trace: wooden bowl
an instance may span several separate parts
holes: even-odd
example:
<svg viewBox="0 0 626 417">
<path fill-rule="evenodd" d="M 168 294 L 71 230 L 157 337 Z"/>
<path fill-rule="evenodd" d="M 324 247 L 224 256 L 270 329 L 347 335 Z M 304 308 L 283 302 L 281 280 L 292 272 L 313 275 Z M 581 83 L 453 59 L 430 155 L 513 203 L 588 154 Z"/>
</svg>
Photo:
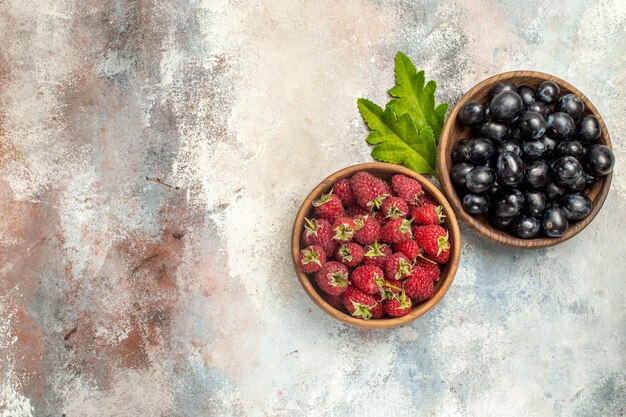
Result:
<svg viewBox="0 0 626 417">
<path fill-rule="evenodd" d="M 462 126 L 457 120 L 458 113 L 463 105 L 472 100 L 488 103 L 488 96 L 493 87 L 499 82 L 510 81 L 517 86 L 526 85 L 536 88 L 542 81 L 549 80 L 555 82 L 560 88 L 561 94 L 571 93 L 575 94 L 582 99 L 585 105 L 585 114 L 591 114 L 598 118 L 601 128 L 601 135 L 599 142 L 611 148 L 611 141 L 605 123 L 595 107 L 588 98 L 577 89 L 568 83 L 552 75 L 533 71 L 512 71 L 493 76 L 479 83 L 466 93 L 456 104 L 449 115 L 443 129 L 438 146 L 438 165 L 439 177 L 445 193 L 455 211 L 461 219 L 481 236 L 504 245 L 521 248 L 540 248 L 552 246 L 565 241 L 576 235 L 590 223 L 600 210 L 607 196 L 611 183 L 612 173 L 602 178 L 587 194 L 593 204 L 591 213 L 584 219 L 571 225 L 563 236 L 558 238 L 541 237 L 532 239 L 521 239 L 497 229 L 490 225 L 484 216 L 476 216 L 468 213 L 463 209 L 461 201 L 454 188 L 449 174 L 452 167 L 451 154 L 454 144 L 462 139 L 470 137 L 470 129 Z"/>
<path fill-rule="evenodd" d="M 405 167 L 384 163 L 364 163 L 345 168 L 332 174 L 315 187 L 309 194 L 302 204 L 297 214 L 292 231 L 292 257 L 297 276 L 305 291 L 322 310 L 334 318 L 348 324 L 364 328 L 376 329 L 387 328 L 403 325 L 426 313 L 445 295 L 453 280 L 459 263 L 460 251 L 460 234 L 455 214 L 445 197 L 435 186 L 424 177 Z M 343 178 L 350 177 L 358 171 L 366 171 L 377 177 L 388 180 L 395 174 L 403 174 L 419 181 L 426 193 L 430 194 L 435 201 L 443 207 L 446 217 L 442 226 L 448 230 L 451 249 L 451 255 L 448 263 L 442 268 L 440 277 L 436 284 L 433 297 L 422 304 L 416 305 L 408 315 L 398 318 L 385 318 L 364 320 L 353 317 L 347 313 L 336 309 L 323 299 L 313 279 L 299 269 L 298 264 L 299 251 L 305 247 L 300 242 L 304 224 L 304 217 L 312 217 L 313 211 L 313 203 L 323 193 L 328 193 L 334 183 Z"/>
</svg>

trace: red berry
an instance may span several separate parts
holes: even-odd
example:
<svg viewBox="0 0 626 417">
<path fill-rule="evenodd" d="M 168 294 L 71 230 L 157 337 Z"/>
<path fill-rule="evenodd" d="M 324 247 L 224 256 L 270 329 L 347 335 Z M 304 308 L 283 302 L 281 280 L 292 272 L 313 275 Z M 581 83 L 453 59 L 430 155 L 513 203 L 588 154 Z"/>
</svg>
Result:
<svg viewBox="0 0 626 417">
<path fill-rule="evenodd" d="M 435 205 L 439 204 L 428 194 L 422 194 L 419 198 L 417 204 L 415 205 L 420 206 L 421 206 L 429 204 Z"/>
<path fill-rule="evenodd" d="M 315 209 L 316 218 L 317 217 L 327 220 L 332 223 L 338 218 L 344 215 L 344 209 L 340 199 L 335 194 L 330 193 L 328 194 L 322 194 L 319 199 L 314 202 L 313 205 Z"/>
<path fill-rule="evenodd" d="M 352 284 L 366 294 L 376 294 L 380 292 L 380 287 L 384 279 L 384 273 L 380 268 L 370 265 L 362 265 L 354 270 L 350 276 Z"/>
<path fill-rule="evenodd" d="M 364 247 L 364 252 L 363 265 L 373 265 L 383 269 L 387 262 L 388 256 L 392 255 L 392 251 L 390 247 L 384 244 L 380 245 L 377 241 L 373 244 Z"/>
<path fill-rule="evenodd" d="M 345 207 L 351 206 L 357 203 L 351 188 L 349 179 L 344 178 L 336 182 L 333 186 L 333 193 L 338 196 L 341 201 Z"/>
<path fill-rule="evenodd" d="M 381 234 L 381 240 L 387 243 L 398 243 L 404 240 L 411 238 L 411 221 L 406 219 L 399 218 L 388 221 L 383 228 Z"/>
<path fill-rule="evenodd" d="M 336 259 L 341 262 L 348 267 L 351 268 L 358 266 L 363 260 L 364 256 L 364 250 L 361 246 L 356 243 L 352 242 L 348 242 L 340 245 L 337 250 L 335 256 Z"/>
<path fill-rule="evenodd" d="M 390 280 L 400 280 L 409 276 L 412 268 L 411 263 L 407 257 L 404 254 L 397 252 L 388 257 L 387 262 L 385 268 L 385 277 Z"/>
<path fill-rule="evenodd" d="M 386 219 L 384 215 L 383 216 L 382 211 L 374 211 L 370 212 L 370 214 L 371 217 L 378 222 L 382 229 L 386 223 L 388 219 Z"/>
<path fill-rule="evenodd" d="M 399 174 L 392 177 L 392 187 L 398 197 L 402 198 L 407 204 L 417 204 L 421 195 L 423 194 L 422 185 L 416 180 L 407 176 Z"/>
<path fill-rule="evenodd" d="M 403 253 L 410 261 L 414 261 L 420 253 L 420 248 L 416 241 L 412 239 L 408 239 L 401 242 L 394 244 L 393 247 L 394 251 Z"/>
<path fill-rule="evenodd" d="M 306 246 L 315 245 L 319 245 L 324 249 L 327 259 L 333 256 L 337 243 L 332 239 L 333 235 L 333 231 L 331 225 L 328 221 L 321 219 L 311 219 L 305 218 L 305 229 L 302 236 L 302 241 Z"/>
<path fill-rule="evenodd" d="M 371 244 L 380 238 L 381 234 L 381 227 L 377 221 L 373 219 L 371 215 L 366 215 L 366 216 L 355 218 L 354 223 L 357 231 L 356 232 L 354 238 L 357 242 L 363 245 Z"/>
<path fill-rule="evenodd" d="M 385 300 L 389 299 L 398 298 L 403 290 L 402 285 L 402 280 L 392 280 L 386 279 L 382 284 L 380 288 L 380 293 L 381 299 Z"/>
<path fill-rule="evenodd" d="M 413 270 L 420 269 L 433 281 L 436 281 L 439 277 L 440 273 L 440 269 L 437 264 L 421 258 L 418 258 L 415 263 Z"/>
<path fill-rule="evenodd" d="M 358 205 L 364 208 L 373 209 L 379 209 L 382 204 L 382 200 L 386 197 L 384 184 L 379 179 L 364 171 L 360 171 L 353 175 L 350 181 L 351 188 Z"/>
<path fill-rule="evenodd" d="M 410 298 L 406 296 L 406 295 L 403 291 L 400 296 L 396 299 L 392 299 L 384 301 L 384 307 L 385 311 L 389 316 L 394 317 L 401 317 L 407 315 L 412 309 L 412 303 Z"/>
<path fill-rule="evenodd" d="M 338 310 L 343 311 L 345 310 L 345 308 L 342 301 L 342 294 L 334 295 L 329 294 L 325 293 L 322 293 L 322 298 L 329 304 L 334 308 Z"/>
<path fill-rule="evenodd" d="M 376 301 L 377 302 L 375 306 L 371 308 L 371 317 L 372 319 L 376 319 L 382 317 L 384 313 L 384 304 L 383 300 L 377 298 Z"/>
<path fill-rule="evenodd" d="M 432 254 L 431 259 L 439 264 L 444 264 L 448 262 L 450 257 L 450 249 L 449 249 L 441 251 L 442 252 L 437 255 L 433 255 Z"/>
<path fill-rule="evenodd" d="M 410 214 L 416 224 L 424 225 L 437 224 L 442 223 L 445 216 L 443 213 L 443 207 L 430 204 L 428 204 L 421 206 L 414 206 L 411 210 Z"/>
<path fill-rule="evenodd" d="M 442 227 L 438 225 L 428 225 L 424 226 L 420 226 L 413 228 L 414 236 L 420 247 L 423 248 L 426 253 L 430 255 L 439 255 L 440 253 L 449 249 L 448 232 Z"/>
<path fill-rule="evenodd" d="M 408 213 L 408 207 L 405 201 L 398 197 L 387 197 L 383 202 L 381 210 L 382 217 L 387 218 L 393 219 L 398 218 L 404 218 Z"/>
<path fill-rule="evenodd" d="M 316 282 L 322 291 L 332 295 L 336 295 L 344 293 L 348 286 L 348 270 L 346 266 L 338 262 L 332 261 L 328 261 L 324 266 L 316 275 L 315 278 Z"/>
<path fill-rule="evenodd" d="M 321 246 L 317 245 L 311 245 L 300 251 L 299 258 L 298 262 L 300 267 L 303 271 L 307 273 L 311 273 L 320 271 L 326 262 L 326 256 L 324 250 Z"/>
<path fill-rule="evenodd" d="M 404 283 L 404 289 L 409 297 L 414 299 L 419 302 L 422 302 L 432 297 L 434 290 L 434 283 L 430 276 L 421 268 L 416 268 L 414 271 Z"/>
<path fill-rule="evenodd" d="M 365 293 L 356 288 L 357 287 L 350 286 L 343 294 L 342 300 L 344 305 L 352 316 L 367 320 L 372 317 L 372 312 L 377 303 L 377 299 L 373 296 Z"/>
<path fill-rule="evenodd" d="M 352 218 L 361 217 L 369 214 L 369 210 L 363 208 L 358 206 L 351 206 L 347 208 L 345 212 L 345 216 L 348 217 Z"/>
<path fill-rule="evenodd" d="M 355 233 L 355 225 L 353 220 L 347 217 L 339 217 L 334 221 L 332 226 L 334 234 L 333 239 L 337 241 L 342 243 L 350 241 L 353 237 Z"/>
<path fill-rule="evenodd" d="M 389 196 L 393 195 L 393 191 L 390 185 L 385 181 L 381 179 L 380 181 L 382 184 L 383 193 Z"/>
</svg>

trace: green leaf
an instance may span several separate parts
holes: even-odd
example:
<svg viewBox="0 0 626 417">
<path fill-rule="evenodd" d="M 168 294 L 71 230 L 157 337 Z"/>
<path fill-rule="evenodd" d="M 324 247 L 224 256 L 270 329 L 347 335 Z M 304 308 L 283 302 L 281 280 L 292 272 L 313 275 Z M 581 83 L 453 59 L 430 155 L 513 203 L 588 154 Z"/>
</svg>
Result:
<svg viewBox="0 0 626 417">
<path fill-rule="evenodd" d="M 419 173 L 435 173 L 436 147 L 432 130 L 428 125 L 418 130 L 409 114 L 404 114 L 398 118 L 389 105 L 384 109 L 367 99 L 359 99 L 357 102 L 360 113 L 372 132 L 367 136 L 367 142 L 375 146 L 371 154 L 373 158 L 385 162 L 401 164 Z"/>
<path fill-rule="evenodd" d="M 433 79 L 426 84 L 424 71 L 417 71 L 410 59 L 403 52 L 398 52 L 395 58 L 395 67 L 396 85 L 389 90 L 389 94 L 395 98 L 390 101 L 388 105 L 399 117 L 408 114 L 419 131 L 425 127 L 430 126 L 435 139 L 437 142 L 441 132 L 448 107 L 445 103 L 435 106 L 435 97 L 436 83 Z"/>
</svg>

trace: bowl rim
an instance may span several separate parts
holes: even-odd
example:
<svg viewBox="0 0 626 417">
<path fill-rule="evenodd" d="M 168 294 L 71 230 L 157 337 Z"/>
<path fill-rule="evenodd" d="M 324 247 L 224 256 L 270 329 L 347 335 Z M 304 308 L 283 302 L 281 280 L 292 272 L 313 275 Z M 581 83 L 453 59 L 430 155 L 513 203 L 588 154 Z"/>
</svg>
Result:
<svg viewBox="0 0 626 417">
<path fill-rule="evenodd" d="M 344 323 L 363 328 L 374 329 L 397 327 L 408 323 L 432 309 L 445 295 L 452 283 L 456 274 L 460 257 L 461 238 L 458 223 L 455 212 L 445 196 L 436 186 L 425 177 L 403 166 L 378 162 L 369 162 L 349 166 L 335 172 L 327 177 L 315 187 L 311 191 L 303 201 L 296 215 L 292 230 L 292 259 L 298 279 L 305 291 L 318 307 L 332 317 Z M 445 275 L 440 276 L 440 284 L 432 298 L 417 306 L 406 317 L 364 320 L 356 318 L 336 309 L 326 302 L 317 291 L 306 274 L 298 268 L 298 255 L 300 250 L 300 241 L 305 215 L 309 213 L 311 209 L 310 203 L 324 191 L 329 189 L 339 179 L 348 177 L 359 171 L 368 171 L 377 170 L 389 171 L 390 175 L 403 174 L 418 180 L 422 186 L 444 209 L 451 247 L 451 255 L 445 270 Z"/>
<path fill-rule="evenodd" d="M 506 246 L 524 249 L 537 249 L 553 246 L 570 239 L 587 227 L 596 216 L 602 207 L 608 195 L 612 179 L 612 172 L 600 180 L 601 184 L 598 193 L 594 199 L 591 213 L 584 219 L 571 226 L 563 237 L 555 238 L 543 237 L 531 239 L 521 239 L 502 231 L 496 229 L 482 220 L 469 214 L 464 210 L 451 182 L 449 171 L 452 164 L 449 165 L 446 156 L 451 141 L 450 137 L 461 107 L 487 86 L 503 81 L 518 77 L 539 78 L 557 83 L 560 87 L 570 91 L 580 97 L 585 103 L 586 111 L 597 118 L 601 127 L 601 138 L 599 142 L 613 149 L 609 133 L 605 123 L 598 111 L 589 98 L 568 82 L 553 75 L 537 71 L 518 70 L 500 73 L 489 77 L 476 84 L 459 99 L 452 109 L 446 120 L 439 140 L 437 160 L 438 177 L 442 185 L 445 194 L 458 217 L 473 230 L 482 237 Z"/>
</svg>

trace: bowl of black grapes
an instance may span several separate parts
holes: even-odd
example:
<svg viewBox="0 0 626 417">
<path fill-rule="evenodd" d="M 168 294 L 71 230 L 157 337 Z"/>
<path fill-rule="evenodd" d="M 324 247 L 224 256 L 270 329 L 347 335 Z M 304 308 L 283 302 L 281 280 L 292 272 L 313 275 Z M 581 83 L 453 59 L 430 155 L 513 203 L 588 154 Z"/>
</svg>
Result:
<svg viewBox="0 0 626 417">
<path fill-rule="evenodd" d="M 609 192 L 615 160 L 608 131 L 602 118 L 590 100 L 572 85 L 552 75 L 531 71 L 515 71 L 497 75 L 482 81 L 466 93 L 453 108 L 445 124 L 439 143 L 438 168 L 442 185 L 452 206 L 461 219 L 483 237 L 505 245 L 523 248 L 535 248 L 551 246 L 573 237 L 588 225 L 600 210 Z"/>
</svg>

